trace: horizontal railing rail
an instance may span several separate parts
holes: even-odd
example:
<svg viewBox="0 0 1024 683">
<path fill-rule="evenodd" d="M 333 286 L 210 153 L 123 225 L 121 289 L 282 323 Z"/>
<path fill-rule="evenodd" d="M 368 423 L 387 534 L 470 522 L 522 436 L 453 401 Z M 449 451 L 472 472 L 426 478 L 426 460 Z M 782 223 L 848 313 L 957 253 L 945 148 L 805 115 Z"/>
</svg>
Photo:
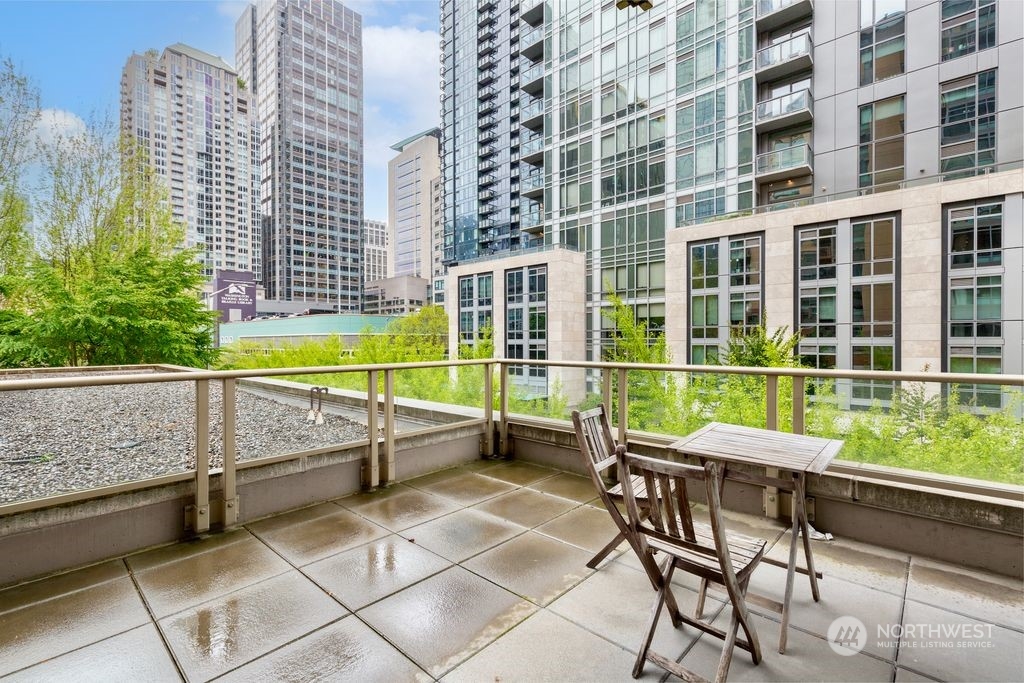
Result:
<svg viewBox="0 0 1024 683">
<path fill-rule="evenodd" d="M 18 377 L 35 371 L 22 370 L 0 373 L 0 393 L 9 392 L 191 381 L 196 387 L 195 468 L 178 473 L 0 505 L 0 517 L 23 512 L 163 485 L 190 482 L 194 485 L 194 503 L 189 507 L 191 527 L 198 533 L 210 529 L 210 478 L 219 475 L 222 494 L 220 517 L 226 527 L 236 523 L 238 510 L 236 471 L 336 451 L 336 446 L 311 449 L 235 462 L 235 393 L 240 379 L 360 373 L 366 375 L 367 439 L 344 444 L 348 448 L 366 448 L 363 485 L 368 489 L 396 482 L 396 372 L 418 369 L 480 367 L 483 373 L 480 407 L 462 411 L 454 422 L 403 432 L 403 438 L 415 433 L 441 433 L 471 426 L 483 429 L 482 451 L 486 454 L 509 454 L 509 425 L 518 418 L 509 413 L 512 380 L 507 370 L 514 367 L 561 367 L 600 373 L 600 396 L 607 406 L 618 405 L 614 420 L 620 441 L 628 441 L 629 372 L 646 371 L 692 375 L 731 375 L 765 377 L 766 387 L 765 425 L 772 430 L 780 427 L 780 377 L 792 380 L 791 428 L 794 433 L 804 432 L 805 391 L 808 381 L 849 380 L 1024 387 L 1024 375 L 886 371 L 828 370 L 792 367 L 776 368 L 576 361 L 476 359 L 466 360 L 234 370 L 200 370 L 157 368 L 150 366 L 118 366 L 101 369 L 125 374 L 80 375 L 90 368 L 43 369 L 35 379 Z M 210 382 L 223 382 L 222 468 L 210 468 Z M 983 486 L 977 482 L 957 489 L 972 495 L 985 495 Z M 862 472 L 860 463 L 837 463 L 837 470 Z M 894 481 L 915 480 L 916 472 L 906 470 L 890 478 Z M 62 371 L 70 376 L 53 376 Z"/>
</svg>

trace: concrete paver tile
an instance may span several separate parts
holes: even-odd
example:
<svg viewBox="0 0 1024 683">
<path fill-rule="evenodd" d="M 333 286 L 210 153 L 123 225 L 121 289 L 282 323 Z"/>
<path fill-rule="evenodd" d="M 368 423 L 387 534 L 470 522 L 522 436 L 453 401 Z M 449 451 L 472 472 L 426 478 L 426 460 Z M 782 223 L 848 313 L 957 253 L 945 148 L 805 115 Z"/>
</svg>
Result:
<svg viewBox="0 0 1024 683">
<path fill-rule="evenodd" d="M 240 666 L 345 615 L 347 611 L 305 577 L 294 570 L 288 573 L 222 596 L 180 613 L 160 620 L 159 624 L 185 675 L 191 680 L 207 680 Z"/>
<path fill-rule="evenodd" d="M 308 565 L 304 569 L 305 573 L 347 607 L 354 611 L 400 590 L 412 584 L 451 566 L 450 562 L 400 536 L 392 535 Z"/>
<path fill-rule="evenodd" d="M 357 614 L 434 677 L 441 676 L 477 652 L 535 611 L 535 606 L 460 567 L 453 567 L 362 610 Z"/>
</svg>

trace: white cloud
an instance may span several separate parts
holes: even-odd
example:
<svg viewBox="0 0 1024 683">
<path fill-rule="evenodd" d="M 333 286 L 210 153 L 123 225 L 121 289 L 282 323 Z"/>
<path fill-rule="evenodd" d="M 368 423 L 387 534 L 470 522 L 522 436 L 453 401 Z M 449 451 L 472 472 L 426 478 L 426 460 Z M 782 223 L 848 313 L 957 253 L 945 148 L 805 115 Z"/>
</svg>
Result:
<svg viewBox="0 0 1024 683">
<path fill-rule="evenodd" d="M 45 109 L 40 111 L 35 127 L 34 136 L 37 145 L 44 147 L 51 147 L 60 140 L 71 138 L 85 134 L 87 130 L 86 123 L 74 113 L 65 110 L 55 109 Z"/>
<path fill-rule="evenodd" d="M 366 182 L 366 217 L 386 219 L 387 162 L 397 154 L 389 146 L 407 137 L 440 124 L 439 32 L 404 26 L 364 26 L 363 34 L 364 96 L 364 147 Z"/>
</svg>

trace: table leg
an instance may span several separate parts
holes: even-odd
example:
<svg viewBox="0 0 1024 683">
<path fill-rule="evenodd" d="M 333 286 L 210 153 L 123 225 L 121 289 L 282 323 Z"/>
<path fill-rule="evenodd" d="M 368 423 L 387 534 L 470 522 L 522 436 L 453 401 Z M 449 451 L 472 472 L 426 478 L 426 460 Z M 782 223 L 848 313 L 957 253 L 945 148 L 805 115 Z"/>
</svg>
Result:
<svg viewBox="0 0 1024 683">
<path fill-rule="evenodd" d="M 793 592 L 796 564 L 797 547 L 799 542 L 800 518 L 798 512 L 796 485 L 794 489 L 791 505 L 792 534 L 784 598 L 782 606 L 782 619 L 778 653 L 784 654 L 787 642 L 789 618 L 790 614 L 790 604 Z"/>
<path fill-rule="evenodd" d="M 806 477 L 804 473 L 800 473 L 797 477 L 794 495 L 797 501 L 801 529 L 806 562 L 813 598 L 815 602 L 821 601 L 813 559 L 805 503 L 805 491 Z"/>
</svg>

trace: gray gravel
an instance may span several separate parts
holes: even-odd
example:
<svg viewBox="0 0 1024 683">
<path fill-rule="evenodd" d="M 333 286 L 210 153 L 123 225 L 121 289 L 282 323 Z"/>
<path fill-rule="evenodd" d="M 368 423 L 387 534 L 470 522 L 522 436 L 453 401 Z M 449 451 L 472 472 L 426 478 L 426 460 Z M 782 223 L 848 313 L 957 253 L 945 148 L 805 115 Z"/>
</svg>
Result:
<svg viewBox="0 0 1024 683">
<path fill-rule="evenodd" d="M 0 504 L 191 470 L 194 466 L 195 416 L 194 382 L 169 382 L 162 383 L 7 392 L 0 392 Z M 236 460 L 247 460 L 366 439 L 367 426 L 341 416 L 325 414 L 322 426 L 307 422 L 308 407 L 290 405 L 239 390 L 236 395 Z M 221 384 L 210 382 L 210 435 L 211 467 L 221 466 Z M 4 375 L 2 379 L 23 379 L 29 375 Z"/>
</svg>

